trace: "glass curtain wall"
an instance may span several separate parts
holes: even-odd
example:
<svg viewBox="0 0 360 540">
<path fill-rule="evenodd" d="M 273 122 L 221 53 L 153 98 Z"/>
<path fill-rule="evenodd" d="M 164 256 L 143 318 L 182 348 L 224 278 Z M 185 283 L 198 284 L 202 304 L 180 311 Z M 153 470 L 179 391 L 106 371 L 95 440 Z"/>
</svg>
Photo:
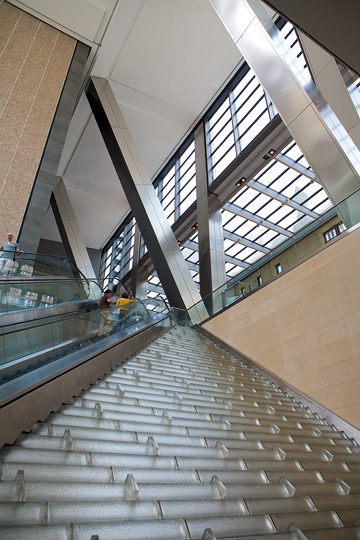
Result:
<svg viewBox="0 0 360 540">
<path fill-rule="evenodd" d="M 135 230 L 136 223 L 135 219 L 131 213 L 123 223 L 113 238 L 108 244 L 103 253 L 100 270 L 100 282 L 104 290 L 112 286 L 118 282 L 132 269 L 134 252 Z"/>
<path fill-rule="evenodd" d="M 333 206 L 295 141 L 291 140 L 286 147 L 273 155 L 268 155 L 260 172 L 240 186 L 233 197 L 222 206 L 222 214 L 226 277 L 230 280 L 259 261 L 294 236 L 297 232 L 313 222 Z M 204 116 L 208 180 L 210 185 L 220 177 L 226 177 L 226 169 L 270 122 L 277 114 L 269 98 L 249 66 L 245 62 L 237 74 Z M 194 136 L 193 132 L 171 159 L 154 181 L 154 187 L 170 225 L 174 228 L 180 217 L 196 203 L 196 177 Z M 121 279 L 132 269 L 135 221 L 131 214 L 104 251 L 101 277 L 104 288 L 117 277 Z M 290 23 L 278 18 L 276 22 L 279 29 L 279 45 L 285 52 L 294 72 L 305 86 L 312 78 L 295 30 Z M 189 232 L 188 238 L 179 245 L 195 282 L 199 287 L 199 263 L 197 222 Z M 148 277 L 148 299 L 166 298 L 157 274 L 155 272 Z M 146 247 L 141 237 L 140 246 L 140 260 L 146 253 Z"/>
</svg>

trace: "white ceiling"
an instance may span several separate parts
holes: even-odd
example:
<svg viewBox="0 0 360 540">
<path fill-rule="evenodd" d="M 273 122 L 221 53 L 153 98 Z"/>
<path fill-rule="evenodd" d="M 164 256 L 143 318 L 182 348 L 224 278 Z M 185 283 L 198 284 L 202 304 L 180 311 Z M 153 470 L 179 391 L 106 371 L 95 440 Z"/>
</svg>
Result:
<svg viewBox="0 0 360 540">
<path fill-rule="evenodd" d="M 60 0 L 11 0 L 13 4 L 46 21 L 91 46 L 91 54 L 87 63 L 84 83 L 90 75 L 107 78 L 110 82 L 149 177 L 153 178 L 214 97 L 236 69 L 241 59 L 239 52 L 212 6 L 210 0 Z M 57 175 L 63 177 L 86 247 L 100 249 L 128 212 L 128 205 L 85 96 L 81 95 L 72 119 Z M 50 240 L 60 240 L 51 211 L 45 223 L 43 237 Z"/>
</svg>

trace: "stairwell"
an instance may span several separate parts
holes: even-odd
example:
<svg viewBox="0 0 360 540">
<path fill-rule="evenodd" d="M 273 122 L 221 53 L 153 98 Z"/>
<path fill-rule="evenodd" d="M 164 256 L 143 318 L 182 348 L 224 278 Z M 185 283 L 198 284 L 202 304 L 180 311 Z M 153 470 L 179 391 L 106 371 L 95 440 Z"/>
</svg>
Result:
<svg viewBox="0 0 360 540">
<path fill-rule="evenodd" d="M 0 493 L 0 539 L 5 540 L 153 540 L 214 539 L 335 540 L 360 539 L 360 452 L 355 442 L 286 395 L 242 362 L 193 329 L 173 327 L 119 368 L 92 385 L 78 397 L 19 437 L 14 445 L 3 447 L 0 454 L 1 470 Z"/>
</svg>

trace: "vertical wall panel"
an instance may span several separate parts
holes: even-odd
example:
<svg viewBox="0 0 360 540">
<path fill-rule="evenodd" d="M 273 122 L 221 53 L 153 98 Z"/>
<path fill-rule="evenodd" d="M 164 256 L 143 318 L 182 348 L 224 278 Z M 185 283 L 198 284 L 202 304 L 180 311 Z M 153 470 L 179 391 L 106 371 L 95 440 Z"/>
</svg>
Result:
<svg viewBox="0 0 360 540">
<path fill-rule="evenodd" d="M 74 39 L 3 1 L 0 5 L 0 137 L 0 242 L 4 241 L 9 230 L 16 236 L 19 230 L 53 118 L 73 54 L 76 43 Z"/>
<path fill-rule="evenodd" d="M 358 278 L 360 271 L 360 253 L 358 248 L 360 239 L 360 227 L 330 243 L 323 249 L 232 307 L 204 324 L 204 328 L 284 381 L 358 429 L 360 425 L 360 282 Z"/>
</svg>

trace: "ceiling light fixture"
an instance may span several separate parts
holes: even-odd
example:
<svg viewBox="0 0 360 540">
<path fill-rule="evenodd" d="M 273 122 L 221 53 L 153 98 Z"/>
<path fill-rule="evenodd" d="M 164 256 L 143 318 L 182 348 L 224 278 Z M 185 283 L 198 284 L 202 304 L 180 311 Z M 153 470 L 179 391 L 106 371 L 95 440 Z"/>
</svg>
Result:
<svg viewBox="0 0 360 540">
<path fill-rule="evenodd" d="M 240 180 L 239 179 L 236 183 L 236 186 L 239 187 L 246 181 L 246 177 L 241 177 Z"/>
<path fill-rule="evenodd" d="M 272 156 L 273 155 L 275 154 L 275 150 L 274 149 L 270 149 L 268 153 L 268 154 Z"/>
<path fill-rule="evenodd" d="M 196 230 L 198 227 L 198 223 L 196 222 L 191 228 L 194 230 Z"/>
</svg>

